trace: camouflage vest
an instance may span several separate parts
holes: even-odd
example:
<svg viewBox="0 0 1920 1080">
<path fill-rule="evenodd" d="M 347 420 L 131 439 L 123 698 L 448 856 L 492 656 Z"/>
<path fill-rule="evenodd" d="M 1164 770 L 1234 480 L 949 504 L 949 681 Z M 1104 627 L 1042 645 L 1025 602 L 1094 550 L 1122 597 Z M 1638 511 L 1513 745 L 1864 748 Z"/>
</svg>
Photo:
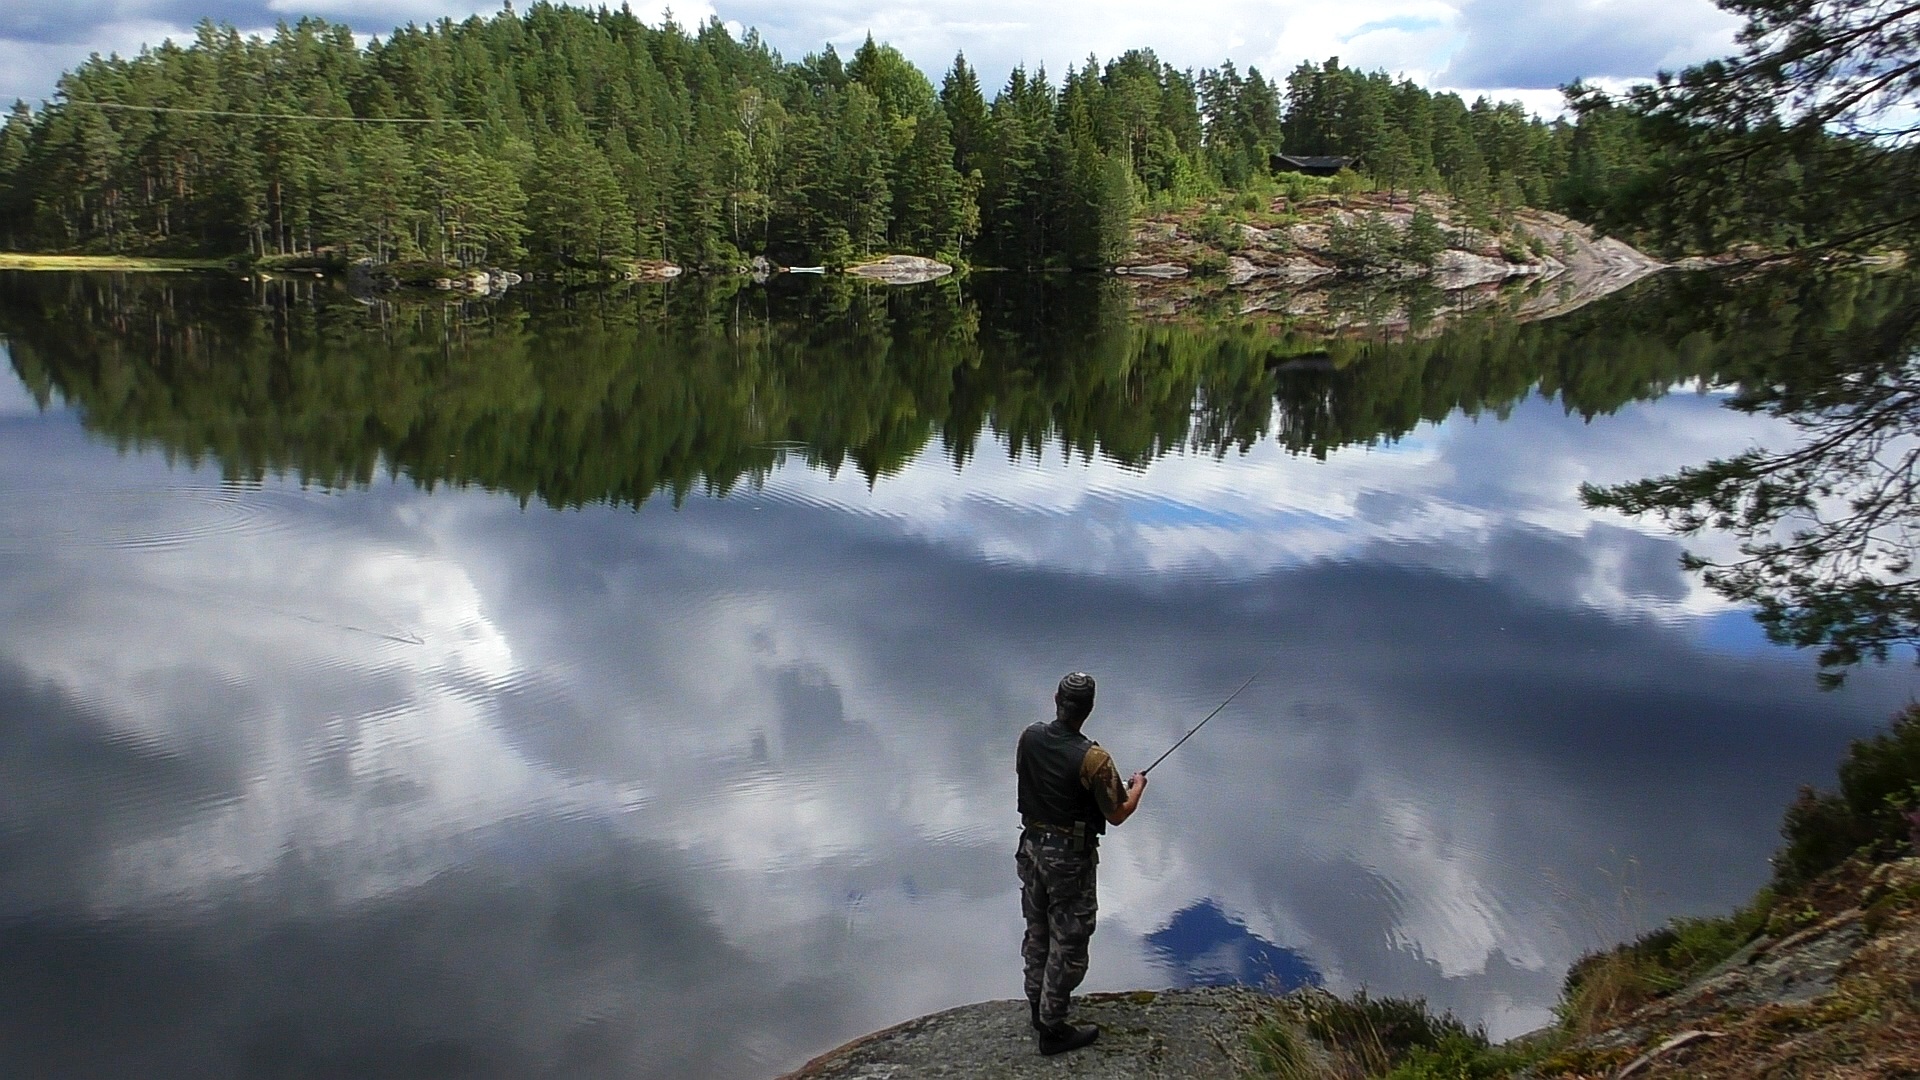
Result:
<svg viewBox="0 0 1920 1080">
<path fill-rule="evenodd" d="M 1088 751 L 1096 744 L 1057 721 L 1035 723 L 1025 730 L 1019 740 L 1017 758 L 1018 808 L 1024 822 L 1069 829 L 1082 822 L 1090 835 L 1102 835 L 1107 824 L 1092 792 L 1081 783 L 1081 769 Z"/>
</svg>

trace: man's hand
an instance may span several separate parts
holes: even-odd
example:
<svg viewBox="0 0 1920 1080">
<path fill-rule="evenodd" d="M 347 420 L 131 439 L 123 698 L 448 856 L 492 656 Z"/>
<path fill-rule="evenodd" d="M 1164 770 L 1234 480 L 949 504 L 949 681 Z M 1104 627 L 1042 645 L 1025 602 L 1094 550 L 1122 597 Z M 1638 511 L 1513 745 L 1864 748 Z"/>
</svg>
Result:
<svg viewBox="0 0 1920 1080">
<path fill-rule="evenodd" d="M 1143 772 L 1136 772 L 1127 782 L 1124 801 L 1108 817 L 1109 824 L 1115 826 L 1120 825 L 1131 816 L 1138 807 L 1147 782 L 1147 775 Z"/>
</svg>

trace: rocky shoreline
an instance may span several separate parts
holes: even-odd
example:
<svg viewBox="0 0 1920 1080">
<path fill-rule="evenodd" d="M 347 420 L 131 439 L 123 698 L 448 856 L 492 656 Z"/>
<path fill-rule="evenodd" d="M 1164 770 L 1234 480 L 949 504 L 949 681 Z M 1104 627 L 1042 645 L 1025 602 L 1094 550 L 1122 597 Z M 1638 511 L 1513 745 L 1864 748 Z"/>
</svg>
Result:
<svg viewBox="0 0 1920 1080">
<path fill-rule="evenodd" d="M 1191 211 L 1148 219 L 1135 226 L 1131 256 L 1115 272 L 1135 288 L 1133 308 L 1147 317 L 1175 317 L 1202 305 L 1242 316 L 1266 313 L 1314 322 L 1331 331 L 1354 324 L 1390 331 L 1408 329 L 1416 314 L 1412 302 L 1360 312 L 1342 310 L 1340 288 L 1357 283 L 1443 293 L 1440 320 L 1512 296 L 1512 315 L 1523 320 L 1550 318 L 1611 294 L 1670 266 L 1615 238 L 1597 236 L 1588 226 L 1550 211 L 1521 208 L 1496 232 L 1471 223 L 1455 202 L 1434 194 L 1398 199 L 1369 194 L 1341 198 L 1327 196 L 1291 205 L 1281 198 L 1245 221 L 1222 223 Z M 1439 237 L 1439 246 L 1418 260 L 1400 257 L 1395 249 L 1414 232 L 1416 215 Z M 1376 250 L 1354 252 L 1357 235 Z"/>
<path fill-rule="evenodd" d="M 1337 329 L 1352 324 L 1393 331 L 1416 321 L 1413 303 L 1346 313 L 1339 295 L 1343 287 L 1364 282 L 1376 292 L 1397 287 L 1444 295 L 1444 318 L 1520 293 L 1511 313 L 1524 320 L 1552 317 L 1631 285 L 1669 265 L 1559 214 L 1522 207 L 1490 227 L 1440 194 L 1390 198 L 1375 193 L 1290 201 L 1283 197 L 1227 221 L 1207 206 L 1137 220 L 1127 254 L 1110 271 L 1133 288 L 1133 308 L 1144 317 L 1173 317 L 1203 306 L 1210 312 L 1245 317 L 1262 313 Z M 438 292 L 470 297 L 496 295 L 527 280 L 581 280 L 563 273 L 529 273 L 497 267 L 461 267 L 424 260 L 381 262 L 323 251 L 250 260 L 201 260 L 194 268 L 211 270 L 230 263 L 264 276 L 342 275 L 355 293 Z M 838 273 L 879 284 L 902 286 L 936 281 L 956 272 L 953 265 L 925 256 L 886 253 L 842 268 L 782 267 L 758 256 L 747 266 L 724 270 L 763 281 L 779 273 Z M 587 281 L 662 283 L 693 272 L 664 260 L 639 260 L 579 270 Z M 1440 240 L 1415 258 L 1399 257 L 1399 245 L 1424 227 Z M 1353 252 L 1356 235 L 1381 250 Z"/>
<path fill-rule="evenodd" d="M 1920 1016 L 1912 1006 L 1920 995 L 1920 857 L 1875 866 L 1856 860 L 1823 881 L 1796 913 L 1693 980 L 1580 1037 L 1552 1027 L 1505 1043 L 1525 1065 L 1496 1072 L 1520 1080 L 1591 1080 L 1598 1077 L 1745 1077 L 1759 1075 L 1920 1076 Z M 975 1003 L 920 1017 L 854 1040 L 813 1059 L 781 1080 L 876 1080 L 913 1077 L 1098 1078 L 1105 1080 L 1211 1080 L 1261 1075 L 1344 1076 L 1339 1049 L 1318 1043 L 1311 1019 L 1344 1008 L 1339 999 L 1315 987 L 1278 997 L 1242 986 L 1092 994 L 1076 999 L 1075 1021 L 1100 1026 L 1101 1039 L 1089 1048 L 1050 1059 L 1037 1054 L 1024 1000 Z M 1274 1069 L 1276 1057 L 1294 1061 L 1287 1069 Z"/>
</svg>

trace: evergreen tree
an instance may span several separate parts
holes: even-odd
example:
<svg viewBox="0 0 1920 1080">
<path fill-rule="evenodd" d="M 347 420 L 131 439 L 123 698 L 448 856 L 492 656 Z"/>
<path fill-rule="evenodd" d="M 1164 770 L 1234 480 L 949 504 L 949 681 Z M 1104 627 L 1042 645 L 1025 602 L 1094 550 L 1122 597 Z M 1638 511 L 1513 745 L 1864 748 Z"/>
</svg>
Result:
<svg viewBox="0 0 1920 1080">
<path fill-rule="evenodd" d="M 734 266 L 755 252 L 794 262 L 842 261 L 881 250 L 956 251 L 1003 266 L 1098 265 L 1113 253 L 1115 206 L 1176 206 L 1262 177 L 1272 151 L 1353 155 L 1389 193 L 1441 184 L 1489 214 L 1524 201 L 1615 214 L 1636 203 L 1619 192 L 1641 182 L 1648 126 L 1642 109 L 1581 104 L 1575 124 L 1544 125 L 1514 106 L 1461 100 L 1329 62 L 1295 68 L 1282 86 L 1228 63 L 1193 75 L 1141 48 L 1069 70 L 1062 83 L 1020 69 L 990 102 L 960 55 L 938 89 L 894 48 L 867 39 L 845 64 L 832 48 L 787 64 L 751 32 L 737 40 L 714 20 L 690 32 L 672 24 L 649 28 L 629 11 L 544 5 L 402 28 L 360 46 L 346 27 L 306 18 L 259 39 L 204 21 L 185 44 L 164 43 L 130 58 L 95 56 L 61 78 L 61 99 L 37 112 L 17 107 L 0 131 L 0 242 L 10 247 L 270 255 L 319 251 L 381 259 L 428 257 L 457 265 L 516 258 L 522 250 L 561 266 L 642 256 L 697 266 Z M 1779 209 L 1802 163 L 1796 158 L 1701 212 L 1662 209 L 1665 230 L 1713 234 L 1715 220 L 1756 219 L 1762 206 Z M 1812 236 L 1861 201 L 1805 199 L 1775 221 L 1774 237 Z M 1835 177 L 1845 155 L 1829 155 L 1817 177 Z"/>
<path fill-rule="evenodd" d="M 952 67 L 943 81 L 940 94 L 941 106 L 946 115 L 955 152 L 955 167 L 962 177 L 968 177 L 981 170 L 990 139 L 988 110 L 975 72 L 967 65 L 963 53 L 957 53 Z"/>
<path fill-rule="evenodd" d="M 533 169 L 527 183 L 528 223 L 542 254 L 562 265 L 589 263 L 632 253 L 632 234 L 617 215 L 622 202 L 619 183 L 605 156 L 578 128 L 568 128 L 535 146 Z"/>
<path fill-rule="evenodd" d="M 15 248 L 26 240 L 26 230 L 31 210 L 31 177 L 27 170 L 29 149 L 34 123 L 32 112 L 24 101 L 16 100 L 0 131 L 0 244 Z"/>
</svg>

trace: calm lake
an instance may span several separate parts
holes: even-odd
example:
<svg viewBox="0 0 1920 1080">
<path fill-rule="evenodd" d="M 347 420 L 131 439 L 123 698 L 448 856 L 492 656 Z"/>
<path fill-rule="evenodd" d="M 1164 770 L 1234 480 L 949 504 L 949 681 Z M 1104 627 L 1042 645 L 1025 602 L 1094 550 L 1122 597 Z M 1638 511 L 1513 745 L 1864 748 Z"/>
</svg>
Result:
<svg viewBox="0 0 1920 1080">
<path fill-rule="evenodd" d="M 1544 323 L 1450 312 L 1443 298 L 1352 297 L 1339 304 L 1411 306 L 1415 332 L 1341 334 L 1232 319 L 1140 322 L 1118 282 L 1001 275 L 886 292 L 833 280 L 520 296 L 440 308 L 364 304 L 328 286 L 208 278 L 0 274 L 0 798 L 0 1056 L 24 1076 L 768 1076 L 866 1031 L 942 1007 L 1021 994 L 1012 747 L 1068 669 L 1093 672 L 1100 696 L 1088 729 L 1128 771 L 1144 766 L 1256 671 L 1243 696 L 1156 771 L 1141 812 L 1106 842 L 1089 991 L 1234 981 L 1424 997 L 1503 1037 L 1542 1025 L 1576 956 L 1679 915 L 1729 910 L 1765 880 L 1781 811 L 1800 783 L 1830 783 L 1841 750 L 1917 693 L 1910 666 L 1867 667 L 1823 694 L 1810 656 L 1778 647 L 1677 563 L 1684 546 L 1659 524 L 1583 508 L 1578 485 L 1627 481 L 1795 437 L 1786 423 L 1724 408 L 1729 383 L 1762 371 L 1796 320 L 1911 303 L 1911 281 L 1726 283 L 1672 274 Z"/>
</svg>

